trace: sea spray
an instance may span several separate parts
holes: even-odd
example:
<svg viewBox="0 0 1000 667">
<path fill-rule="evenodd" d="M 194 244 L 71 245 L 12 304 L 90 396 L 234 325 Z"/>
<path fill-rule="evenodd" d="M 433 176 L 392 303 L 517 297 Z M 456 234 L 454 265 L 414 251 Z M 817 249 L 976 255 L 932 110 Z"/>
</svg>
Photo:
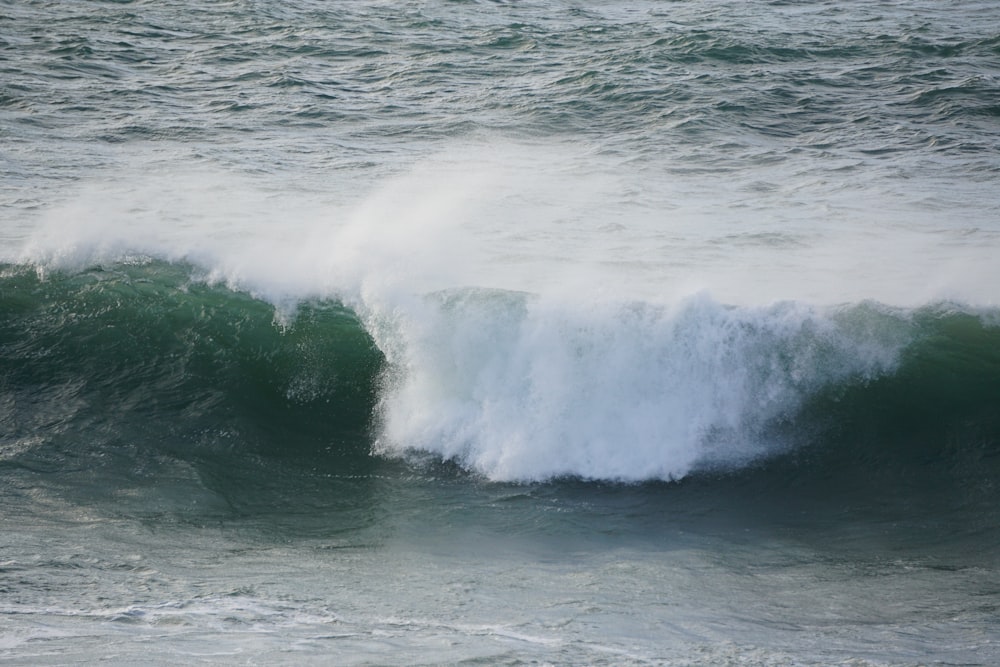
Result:
<svg viewBox="0 0 1000 667">
<path fill-rule="evenodd" d="M 274 304 L 279 327 L 290 327 L 301 304 L 333 299 L 355 311 L 387 360 L 376 417 L 376 452 L 391 456 L 425 450 L 497 480 L 539 480 L 562 476 L 616 480 L 677 479 L 697 469 L 734 467 L 784 449 L 772 427 L 793 417 L 804 400 L 826 387 L 890 372 L 906 339 L 896 331 L 850 326 L 845 307 L 767 295 L 797 292 L 799 285 L 779 288 L 785 268 L 768 271 L 751 265 L 711 269 L 712 275 L 746 276 L 741 291 L 752 296 L 735 302 L 697 288 L 708 267 L 682 263 L 685 240 L 643 270 L 639 287 L 629 274 L 629 248 L 667 242 L 668 236 L 636 234 L 621 225 L 608 227 L 607 212 L 590 208 L 588 195 L 566 196 L 581 165 L 558 168 L 552 160 L 520 172 L 537 150 L 502 150 L 483 163 L 460 151 L 418 164 L 346 201 L 322 204 L 255 187 L 257 180 L 206 170 L 180 175 L 169 162 L 150 178 L 89 183 L 71 203 L 51 209 L 14 259 L 47 270 L 81 271 L 92 265 L 159 259 L 190 264 L 192 280 L 225 285 Z M 554 226 L 567 229 L 535 258 L 504 257 L 496 246 L 515 249 L 520 242 L 506 230 L 513 223 L 524 234 Z M 670 237 L 701 239 L 710 252 L 700 261 L 712 263 L 719 243 L 703 217 L 671 219 Z M 610 234 L 622 243 L 619 262 L 595 262 L 596 248 Z M 621 181 L 597 169 L 584 180 L 597 190 Z M 574 262 L 561 262 L 560 245 L 576 245 Z M 802 248 L 784 246 L 779 257 L 801 260 Z M 817 246 L 817 252 L 846 254 L 850 246 Z M 768 235 L 753 252 L 776 252 Z M 836 291 L 847 280 L 826 278 L 824 285 Z M 622 213 L 637 213 L 623 200 Z M 690 275 L 674 280 L 686 266 Z"/>
<path fill-rule="evenodd" d="M 701 294 L 670 306 L 636 302 L 560 301 L 519 293 L 473 290 L 431 294 L 410 312 L 396 314 L 394 324 L 375 336 L 389 363 L 380 410 L 382 433 L 375 450 L 387 455 L 420 448 L 456 461 L 495 480 L 533 481 L 565 476 L 626 481 L 681 478 L 699 467 L 731 468 L 781 449 L 781 442 L 768 438 L 768 428 L 780 421 L 793 419 L 802 402 L 827 386 L 867 380 L 892 369 L 906 339 L 890 314 L 878 313 L 862 327 L 836 309 L 824 310 L 789 301 L 766 307 L 729 307 Z"/>
</svg>

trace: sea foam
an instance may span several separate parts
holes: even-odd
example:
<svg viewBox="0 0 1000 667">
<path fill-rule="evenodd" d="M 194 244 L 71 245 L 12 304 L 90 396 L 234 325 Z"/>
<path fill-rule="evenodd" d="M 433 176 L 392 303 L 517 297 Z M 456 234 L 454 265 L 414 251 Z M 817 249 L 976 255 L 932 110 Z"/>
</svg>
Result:
<svg viewBox="0 0 1000 667">
<path fill-rule="evenodd" d="M 498 480 L 538 480 L 562 476 L 622 480 L 677 479 L 698 468 L 731 468 L 781 449 L 781 443 L 767 437 L 769 426 L 792 418 L 805 400 L 827 386 L 869 378 L 893 368 L 901 341 L 880 328 L 850 326 L 836 316 L 799 303 L 787 302 L 765 307 L 728 307 L 700 294 L 669 307 L 641 303 L 567 302 L 515 294 L 468 291 L 428 297 L 420 308 L 400 314 L 379 343 L 384 350 L 393 350 L 381 405 L 382 433 L 376 450 L 391 454 L 413 449 L 430 451 Z"/>
<path fill-rule="evenodd" d="M 294 320 L 296 305 L 311 299 L 337 299 L 356 311 L 387 360 L 379 406 L 376 451 L 393 456 L 420 449 L 453 460 L 494 480 L 534 480 L 562 476 L 624 480 L 677 479 L 698 468 L 739 466 L 782 447 L 768 433 L 822 388 L 891 371 L 906 340 L 876 327 L 851 325 L 845 304 L 856 303 L 863 281 L 820 270 L 858 246 L 807 235 L 768 235 L 766 224 L 683 217 L 683 210 L 657 222 L 647 208 L 613 191 L 626 180 L 612 169 L 552 159 L 526 167 L 539 152 L 518 149 L 477 163 L 462 151 L 419 165 L 352 196 L 343 188 L 328 196 L 214 171 L 159 165 L 148 177 L 86 184 L 78 195 L 46 211 L 7 260 L 67 271 L 141 256 L 190 263 L 197 279 L 226 284 L 273 303 L 283 326 Z M 871 283 L 876 287 L 911 285 L 910 252 L 881 267 L 892 280 Z M 817 284 L 829 289 L 816 302 L 805 298 Z M 905 234 L 876 241 L 902 248 Z M 601 250 L 610 239 L 621 245 L 612 251 Z M 637 272 L 631 255 L 645 258 Z"/>
</svg>

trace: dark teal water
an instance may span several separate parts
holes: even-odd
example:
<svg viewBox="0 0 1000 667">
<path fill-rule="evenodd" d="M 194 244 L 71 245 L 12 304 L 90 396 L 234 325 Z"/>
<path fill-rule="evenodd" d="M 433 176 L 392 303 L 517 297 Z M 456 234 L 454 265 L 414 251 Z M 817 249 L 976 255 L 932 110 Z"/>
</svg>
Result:
<svg viewBox="0 0 1000 667">
<path fill-rule="evenodd" d="M 1000 10 L 986 2 L 411 2 L 1 2 L 0 11 L 0 658 L 12 664 L 221 664 L 990 665 L 999 661 L 1000 445 L 1000 189 Z"/>
<path fill-rule="evenodd" d="M 828 632 L 859 613 L 906 636 L 929 615 L 958 612 L 963 620 L 940 625 L 941 638 L 959 626 L 989 638 L 997 530 L 998 425 L 995 400 L 1000 391 L 998 331 L 987 314 L 973 314 L 945 303 L 905 313 L 870 304 L 840 310 L 843 322 L 907 338 L 893 370 L 820 387 L 756 432 L 772 449 L 734 462 L 707 458 L 682 480 L 625 484 L 567 478 L 525 484 L 492 482 L 461 468 L 470 462 L 420 458 L 396 460 L 374 452 L 387 362 L 352 310 L 331 300 L 304 304 L 291 322 L 275 323 L 273 307 L 241 292 L 190 281 L 190 267 L 156 263 L 48 276 L 8 267 L 2 285 L 3 496 L 9 532 L 5 549 L 7 656 L 32 662 L 104 657 L 140 660 L 151 643 L 165 647 L 164 660 L 236 661 L 244 652 L 268 660 L 429 661 L 553 659 L 562 662 L 680 662 L 702 654 L 712 662 L 748 656 L 764 665 L 801 656 L 820 662 L 847 654 L 900 661 L 945 653 L 918 640 L 898 637 L 886 652 Z M 545 578 L 528 607 L 540 610 L 570 595 L 574 629 L 520 617 L 522 576 Z M 621 586 L 642 588 L 630 612 L 592 615 L 586 606 L 618 605 Z M 468 610 L 438 608 L 443 590 L 458 585 L 461 580 Z M 629 654 L 616 642 L 592 646 L 591 632 L 606 640 L 640 632 L 640 650 Z M 397 619 L 387 608 L 403 602 L 421 607 L 420 618 Z M 816 596 L 850 597 L 831 606 L 795 588 L 803 577 Z M 801 646 L 799 632 L 819 633 L 832 647 Z M 978 645 L 948 649 L 973 660 L 992 650 Z M 280 636 L 302 644 L 287 656 L 271 643 Z M 871 586 L 886 586 L 888 610 L 869 598 Z M 746 596 L 743 613 L 725 610 L 721 600 Z M 115 653 L 89 639 L 95 631 L 115 639 Z M 664 616 L 660 595 L 683 593 Z M 401 645 L 391 651 L 376 639 L 388 633 Z M 465 613 L 484 614 L 489 624 L 470 624 Z M 920 611 L 932 593 L 941 612 Z M 762 586 L 781 602 L 754 599 Z M 441 633 L 451 636 L 446 650 L 431 639 Z M 704 643 L 708 627 L 719 627 L 717 638 Z M 581 572 L 597 579 L 579 589 Z M 698 621 L 706 606 L 719 616 Z M 789 345 L 764 335 L 762 345 Z M 720 591 L 718 577 L 737 577 Z"/>
</svg>

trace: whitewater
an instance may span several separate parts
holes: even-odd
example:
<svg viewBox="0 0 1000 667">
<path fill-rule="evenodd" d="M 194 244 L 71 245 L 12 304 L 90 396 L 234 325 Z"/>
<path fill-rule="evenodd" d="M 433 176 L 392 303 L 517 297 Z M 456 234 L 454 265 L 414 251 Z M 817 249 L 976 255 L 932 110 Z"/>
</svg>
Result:
<svg viewBox="0 0 1000 667">
<path fill-rule="evenodd" d="M 0 2 L 0 522 L 0 657 L 17 665 L 86 662 L 189 664 L 991 664 L 997 660 L 1000 437 L 1000 125 L 1000 16 L 991 3 L 580 2 L 192 3 L 180 2 Z"/>
</svg>

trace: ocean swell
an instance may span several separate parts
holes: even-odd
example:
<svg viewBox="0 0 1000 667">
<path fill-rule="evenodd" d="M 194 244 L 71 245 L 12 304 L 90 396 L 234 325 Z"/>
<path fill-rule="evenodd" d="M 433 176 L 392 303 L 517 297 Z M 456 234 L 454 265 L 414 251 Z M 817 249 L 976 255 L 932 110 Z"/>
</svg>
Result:
<svg viewBox="0 0 1000 667">
<path fill-rule="evenodd" d="M 669 305 L 579 298 L 570 300 L 503 290 L 459 289 L 436 292 L 381 310 L 360 304 L 351 309 L 334 300 L 302 301 L 290 320 L 268 303 L 240 291 L 199 281 L 190 265 L 145 261 L 40 276 L 29 266 L 7 266 L 0 281 L 3 425 L 2 462 L 38 470 L 122 464 L 126 475 L 150 458 L 167 456 L 219 469 L 247 459 L 294 461 L 342 473 L 370 469 L 376 460 L 424 452 L 495 481 L 533 482 L 565 477 L 631 482 L 680 479 L 693 473 L 732 471 L 777 456 L 790 461 L 806 452 L 827 451 L 841 469 L 870 466 L 882 470 L 899 469 L 901 461 L 940 458 L 947 449 L 990 453 L 1000 431 L 993 401 L 1000 387 L 996 314 L 947 304 L 907 310 L 867 303 L 821 308 L 790 301 L 764 306 L 729 306 L 700 294 Z"/>
<path fill-rule="evenodd" d="M 341 469 L 356 467 L 368 459 L 367 433 L 381 357 L 352 313 L 333 301 L 302 304 L 293 326 L 280 323 L 272 306 L 235 290 L 191 280 L 191 266 L 153 262 L 92 268 L 74 273 L 54 273 L 41 280 L 30 267 L 6 267 L 0 279 L 0 354 L 4 369 L 0 382 L 3 401 L 0 459 L 38 469 L 103 466 L 123 457 L 129 471 L 161 455 L 188 461 L 212 461 L 224 467 L 245 457 L 305 458 L 320 466 L 329 458 Z"/>
</svg>

